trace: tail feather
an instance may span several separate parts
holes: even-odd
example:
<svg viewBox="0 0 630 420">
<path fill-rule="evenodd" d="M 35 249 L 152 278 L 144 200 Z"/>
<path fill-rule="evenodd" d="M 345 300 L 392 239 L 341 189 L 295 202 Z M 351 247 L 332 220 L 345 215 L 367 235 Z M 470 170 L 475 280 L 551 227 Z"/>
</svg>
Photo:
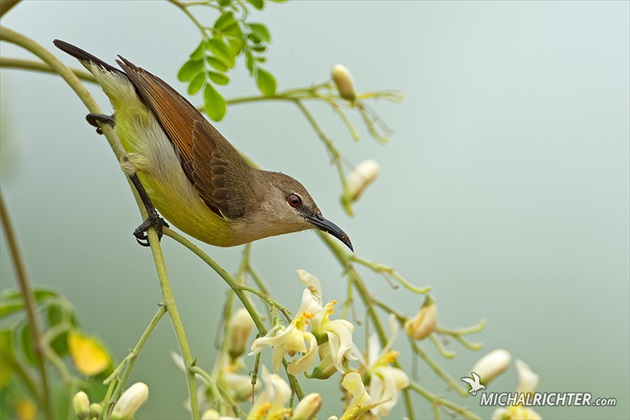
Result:
<svg viewBox="0 0 630 420">
<path fill-rule="evenodd" d="M 63 51 L 74 57 L 84 64 L 91 63 L 95 64 L 101 68 L 110 72 L 124 74 L 122 71 L 114 67 L 91 54 L 73 45 L 61 40 L 57 39 L 53 41 L 54 45 Z"/>
</svg>

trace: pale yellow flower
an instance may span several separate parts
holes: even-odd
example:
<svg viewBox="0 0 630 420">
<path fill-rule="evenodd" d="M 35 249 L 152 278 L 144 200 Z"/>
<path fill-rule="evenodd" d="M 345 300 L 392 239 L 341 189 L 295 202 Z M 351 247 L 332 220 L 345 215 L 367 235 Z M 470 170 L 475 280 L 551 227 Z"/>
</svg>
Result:
<svg viewBox="0 0 630 420">
<path fill-rule="evenodd" d="M 437 308 L 433 299 L 428 295 L 427 295 L 424 302 L 419 311 L 414 317 L 407 320 L 404 324 L 404 328 L 407 334 L 417 340 L 422 340 L 428 337 L 434 331 L 437 326 Z"/>
<path fill-rule="evenodd" d="M 356 97 L 353 78 L 350 72 L 346 66 L 339 64 L 334 66 L 331 72 L 332 79 L 336 86 L 338 90 L 341 97 L 350 101 L 354 101 Z"/>
</svg>

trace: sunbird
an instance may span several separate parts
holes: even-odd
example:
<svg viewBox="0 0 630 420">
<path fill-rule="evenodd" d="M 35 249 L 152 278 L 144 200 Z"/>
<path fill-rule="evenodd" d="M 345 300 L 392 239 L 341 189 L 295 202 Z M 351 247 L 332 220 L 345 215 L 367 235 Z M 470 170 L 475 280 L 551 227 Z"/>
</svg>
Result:
<svg viewBox="0 0 630 420">
<path fill-rule="evenodd" d="M 140 194 L 149 216 L 133 233 L 140 244 L 148 245 L 146 231 L 153 225 L 161 237 L 164 222 L 157 212 L 182 231 L 208 244 L 225 247 L 240 245 L 266 237 L 310 229 L 318 229 L 331 234 L 353 250 L 352 243 L 344 231 L 324 217 L 305 187 L 295 179 L 282 173 L 260 170 L 251 166 L 241 155 L 193 105 L 164 81 L 119 55 L 116 61 L 120 69 L 108 64 L 84 50 L 61 40 L 54 40 L 54 45 L 75 58 L 90 72 L 108 97 L 114 109 L 114 115 L 88 114 L 87 119 L 101 133 L 102 124 L 112 125 L 125 151 L 121 165 Z"/>
</svg>

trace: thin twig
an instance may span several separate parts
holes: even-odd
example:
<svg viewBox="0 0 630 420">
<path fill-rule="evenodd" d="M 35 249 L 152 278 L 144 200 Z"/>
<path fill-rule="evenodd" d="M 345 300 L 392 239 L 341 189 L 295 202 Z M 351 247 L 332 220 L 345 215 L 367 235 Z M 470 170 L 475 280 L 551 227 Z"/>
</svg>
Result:
<svg viewBox="0 0 630 420">
<path fill-rule="evenodd" d="M 23 258 L 18 244 L 16 235 L 7 209 L 5 203 L 3 194 L 0 191 L 0 217 L 2 221 L 2 225 L 9 248 L 9 252 L 15 269 L 21 294 L 23 298 L 28 322 L 28 326 L 33 344 L 36 364 L 38 369 L 41 382 L 41 386 L 40 395 L 35 395 L 40 401 L 47 419 L 52 420 L 53 416 L 53 412 L 50 398 L 45 356 L 50 350 L 47 344 L 43 339 L 42 333 L 38 317 L 36 313 L 33 295 Z"/>
</svg>

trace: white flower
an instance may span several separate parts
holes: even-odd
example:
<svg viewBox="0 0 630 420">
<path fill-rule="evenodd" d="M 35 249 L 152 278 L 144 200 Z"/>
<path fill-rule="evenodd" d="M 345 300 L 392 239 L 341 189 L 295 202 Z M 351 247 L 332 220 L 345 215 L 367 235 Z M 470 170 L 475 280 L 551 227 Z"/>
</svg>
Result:
<svg viewBox="0 0 630 420">
<path fill-rule="evenodd" d="M 524 362 L 520 360 L 515 361 L 519 382 L 517 389 L 517 393 L 533 393 L 536 389 L 539 383 L 539 376 L 531 370 L 529 366 Z"/>
<path fill-rule="evenodd" d="M 359 373 L 355 372 L 350 372 L 343 377 L 342 385 L 353 397 L 350 403 L 346 409 L 340 420 L 347 420 L 359 418 L 361 414 L 365 413 L 371 406 L 372 399 L 366 390 Z"/>
<path fill-rule="evenodd" d="M 409 377 L 400 369 L 389 365 L 394 362 L 400 353 L 390 349 L 394 342 L 398 333 L 398 326 L 394 315 L 390 315 L 389 321 L 390 333 L 390 338 L 385 347 L 381 351 L 379 342 L 376 334 L 372 333 L 368 339 L 368 362 L 367 371 L 370 375 L 369 393 L 376 404 L 371 410 L 372 414 L 383 417 L 387 415 L 396 404 L 398 400 L 400 391 L 410 385 Z"/>
<path fill-rule="evenodd" d="M 346 190 L 345 195 L 350 202 L 354 202 L 362 195 L 365 190 L 377 177 L 380 170 L 380 166 L 378 162 L 374 160 L 365 160 L 356 166 L 346 179 Z"/>
<path fill-rule="evenodd" d="M 475 372 L 480 378 L 480 382 L 485 385 L 499 375 L 506 371 L 509 366 L 511 361 L 511 357 L 510 353 L 502 349 L 498 349 L 490 352 L 484 356 L 475 364 L 471 370 L 471 372 Z"/>
<path fill-rule="evenodd" d="M 292 356 L 298 353 L 303 353 L 303 356 L 290 362 L 288 368 L 289 373 L 296 375 L 309 369 L 314 364 L 317 359 L 317 341 L 311 332 L 306 331 L 310 321 L 315 315 L 313 311 L 320 311 L 323 309 L 317 302 L 317 300 L 309 289 L 305 289 L 303 294 L 302 303 L 290 325 L 286 327 L 278 325 L 273 328 L 263 337 L 256 339 L 252 345 L 250 355 L 255 355 L 261 351 L 266 347 L 273 346 L 272 365 L 274 371 L 278 371 L 285 354 Z"/>
<path fill-rule="evenodd" d="M 262 379 L 265 386 L 264 390 L 256 399 L 248 415 L 247 419 L 276 418 L 283 418 L 288 417 L 290 410 L 285 407 L 291 396 L 291 390 L 289 386 L 279 375 L 271 373 L 263 365 L 262 372 Z"/>
<path fill-rule="evenodd" d="M 341 97 L 350 101 L 355 101 L 356 96 L 353 79 L 351 74 L 347 67 L 343 65 L 339 64 L 334 66 L 331 72 L 332 79 L 336 86 L 338 90 Z"/>
<path fill-rule="evenodd" d="M 113 411 L 111 415 L 111 419 L 120 420 L 133 418 L 136 412 L 142 404 L 144 404 L 148 398 L 149 390 L 146 384 L 139 382 L 129 387 L 121 396 L 114 407 Z"/>
<path fill-rule="evenodd" d="M 330 315 L 334 313 L 334 306 L 337 301 L 331 301 L 326 305 L 322 311 L 315 315 L 312 321 L 312 331 L 318 337 L 326 336 L 327 341 L 320 346 L 327 346 L 332 363 L 339 372 L 344 372 L 343 363 L 344 359 L 351 360 L 356 360 L 361 354 L 352 340 L 352 336 L 354 329 L 354 325 L 348 321 L 343 319 L 329 320 Z"/>
</svg>

